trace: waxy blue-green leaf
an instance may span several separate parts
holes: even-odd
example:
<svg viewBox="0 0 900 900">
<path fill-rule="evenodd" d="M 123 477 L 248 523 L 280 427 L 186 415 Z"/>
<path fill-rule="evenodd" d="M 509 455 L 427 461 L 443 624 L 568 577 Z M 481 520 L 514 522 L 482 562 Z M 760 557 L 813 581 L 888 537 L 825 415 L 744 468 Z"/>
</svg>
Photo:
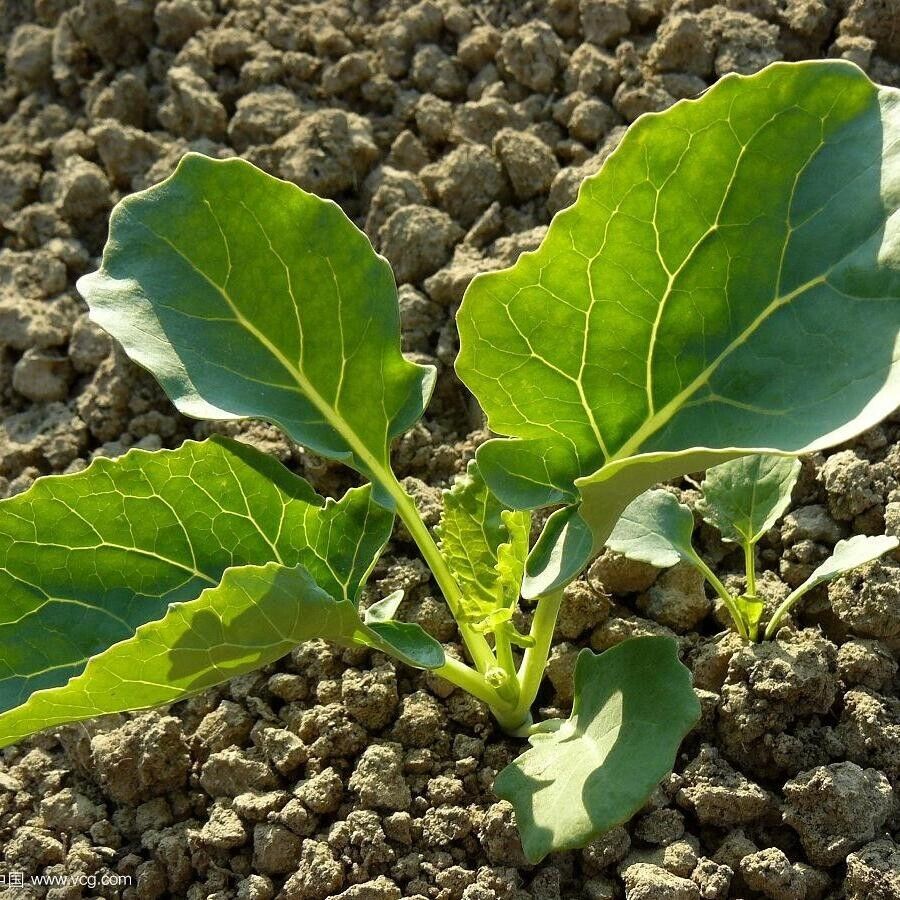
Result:
<svg viewBox="0 0 900 900">
<path fill-rule="evenodd" d="M 568 506 L 555 511 L 548 519 L 526 562 L 525 575 L 521 592 L 525 599 L 533 599 L 550 593 L 563 587 L 576 577 L 590 560 L 593 547 L 593 538 L 590 528 L 580 515 L 578 507 Z"/>
<path fill-rule="evenodd" d="M 671 492 L 661 489 L 646 491 L 628 505 L 617 522 L 606 543 L 609 548 L 629 558 L 647 563 L 660 568 L 667 568 L 682 561 L 695 562 L 696 554 L 692 544 L 694 517 L 689 507 L 680 503 Z"/>
<path fill-rule="evenodd" d="M 473 460 L 449 491 L 445 491 L 441 520 L 436 532 L 440 540 L 440 549 L 462 593 L 460 609 L 463 619 L 476 625 L 487 620 L 498 621 L 509 617 L 519 597 L 527 554 L 531 518 L 530 513 L 510 510 L 489 490 Z"/>
<path fill-rule="evenodd" d="M 395 283 L 389 265 L 336 205 L 268 175 L 241 159 L 217 160 L 188 153 L 168 180 L 121 201 L 112 212 L 109 235 L 100 270 L 79 280 L 78 287 L 90 306 L 92 318 L 121 342 L 129 356 L 152 372 L 183 414 L 210 419 L 257 417 L 276 423 L 296 441 L 324 455 L 347 462 L 377 482 L 388 480 L 388 443 L 417 420 L 429 396 L 435 371 L 406 361 L 400 351 L 399 313 Z"/>
<path fill-rule="evenodd" d="M 365 628 L 365 635 L 357 639 L 379 649 L 385 649 L 383 645 L 387 644 L 391 653 L 408 664 L 416 667 L 432 669 L 440 667 L 446 661 L 442 645 L 416 624 L 403 622 L 394 618 L 403 599 L 404 590 L 397 590 L 366 609 L 362 617 Z"/>
<path fill-rule="evenodd" d="M 23 704 L 0 714 L 0 747 L 48 727 L 120 711 L 145 708 L 174 702 L 271 662 L 288 653 L 297 643 L 314 638 L 327 638 L 344 644 L 367 643 L 373 639 L 360 622 L 355 605 L 347 600 L 336 601 L 320 588 L 302 566 L 287 568 L 275 562 L 262 566 L 243 566 L 227 569 L 218 585 L 205 589 L 196 599 L 172 603 L 162 617 L 137 626 L 131 636 L 90 658 L 79 674 L 57 687 L 37 691 Z"/>
<path fill-rule="evenodd" d="M 536 863 L 550 852 L 581 847 L 615 825 L 626 821 L 642 807 L 658 782 L 671 770 L 680 742 L 699 718 L 700 708 L 691 684 L 690 672 L 678 660 L 676 642 L 664 637 L 638 637 L 622 642 L 599 656 L 583 649 L 575 668 L 575 698 L 570 719 L 550 723 L 551 728 L 531 735 L 532 747 L 499 773 L 494 786 L 495 793 L 513 804 L 526 857 Z"/>
<path fill-rule="evenodd" d="M 699 570 L 713 587 L 728 610 L 738 631 L 742 636 L 755 639 L 756 627 L 764 609 L 764 603 L 755 596 L 733 596 L 695 550 L 692 543 L 694 517 L 689 507 L 680 503 L 673 494 L 664 489 L 646 491 L 627 506 L 606 542 L 607 546 L 629 558 L 661 567 L 668 567 L 685 561 Z"/>
<path fill-rule="evenodd" d="M 585 180 L 575 204 L 557 215 L 538 251 L 523 254 L 512 268 L 475 277 L 458 314 L 461 348 L 456 370 L 484 407 L 492 430 L 505 437 L 484 444 L 477 456 L 484 478 L 505 504 L 521 509 L 557 503 L 580 504 L 579 515 L 591 526 L 598 551 L 629 501 L 655 483 L 751 452 L 802 452 L 840 443 L 876 423 L 898 405 L 900 378 L 900 91 L 874 85 L 861 70 L 844 61 L 775 64 L 753 76 L 726 75 L 699 98 L 638 119 L 595 177 Z"/>
<path fill-rule="evenodd" d="M 173 604 L 196 600 L 205 589 L 217 588 L 229 568 L 276 563 L 289 569 L 300 565 L 322 594 L 356 612 L 356 596 L 390 534 L 394 516 L 371 500 L 369 487 L 350 490 L 339 502 L 323 500 L 303 481 L 267 455 L 236 442 L 215 438 L 202 443 L 188 442 L 177 450 L 152 453 L 135 450 L 116 460 L 96 459 L 84 472 L 38 480 L 28 491 L 0 503 L 0 741 L 9 740 L 1 714 L 27 703 L 34 691 L 43 691 L 41 703 L 52 703 L 47 693 L 64 688 L 69 679 L 82 673 L 90 659 L 132 637 L 139 626 L 162 619 Z M 299 606 L 281 606 L 284 619 L 272 625 L 276 630 L 296 633 Z M 132 706 L 126 686 L 117 689 L 121 710 Z M 239 634 L 227 642 L 241 643 Z"/>
<path fill-rule="evenodd" d="M 790 503 L 792 490 L 800 473 L 801 464 L 797 458 L 769 455 L 752 455 L 733 460 L 709 469 L 702 483 L 702 495 L 697 509 L 706 521 L 717 529 L 725 541 L 747 545 L 755 545 L 783 514 Z"/>
<path fill-rule="evenodd" d="M 897 548 L 900 543 L 896 537 L 883 535 L 877 536 L 855 535 L 850 538 L 837 543 L 831 556 L 816 568 L 807 580 L 793 591 L 779 606 L 766 629 L 766 637 L 770 638 L 774 636 L 783 619 L 804 595 L 814 588 L 858 567 L 875 560 L 884 554 Z"/>
</svg>

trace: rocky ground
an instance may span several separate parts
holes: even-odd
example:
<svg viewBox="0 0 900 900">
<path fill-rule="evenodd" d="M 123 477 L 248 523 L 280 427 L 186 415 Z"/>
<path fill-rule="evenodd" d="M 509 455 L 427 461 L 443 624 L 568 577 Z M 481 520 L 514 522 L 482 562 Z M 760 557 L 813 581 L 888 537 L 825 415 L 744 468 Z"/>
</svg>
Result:
<svg viewBox="0 0 900 900">
<path fill-rule="evenodd" d="M 178 417 L 150 378 L 133 368 L 88 321 L 72 285 L 102 249 L 109 210 L 119 197 L 165 176 L 188 148 L 219 156 L 237 154 L 342 204 L 392 262 L 400 285 L 405 350 L 440 367 L 438 393 L 427 418 L 397 443 L 395 459 L 433 524 L 444 487 L 484 438 L 479 414 L 453 376 L 455 309 L 473 273 L 507 264 L 538 243 L 552 214 L 570 202 L 583 175 L 594 172 L 636 116 L 697 94 L 723 73 L 754 71 L 774 60 L 834 56 L 855 60 L 880 82 L 900 85 L 900 5 L 894 0 L 587 0 L 266 3 L 262 0 L 5 0 L 0 27 L 0 497 L 24 490 L 40 473 L 76 471 L 95 455 L 166 446 L 219 429 L 267 449 L 330 494 L 350 484 L 344 470 L 298 449 L 266 425 L 201 425 Z M 531 868 L 522 857 L 510 808 L 491 795 L 492 778 L 522 747 L 498 734 L 481 705 L 437 680 L 366 652 L 305 644 L 278 665 L 168 710 L 70 727 L 0 753 L 0 872 L 132 876 L 131 888 L 7 889 L 0 898 L 161 897 L 316 900 L 633 898 L 637 900 L 900 898 L 900 695 L 900 561 L 890 558 L 835 582 L 807 602 L 801 623 L 776 642 L 750 648 L 728 633 L 692 571 L 661 572 L 606 555 L 568 590 L 542 705 L 566 710 L 577 648 L 603 649 L 634 633 L 675 633 L 693 674 L 705 715 L 683 745 L 676 771 L 635 819 L 588 846 Z M 763 540 L 761 589 L 777 601 L 849 533 L 900 533 L 900 417 L 844 448 L 806 461 L 790 515 Z M 455 641 L 454 627 L 414 550 L 399 533 L 373 578 L 371 599 L 403 586 L 406 614 L 444 642 Z M 722 576 L 738 571 L 740 560 L 702 526 L 699 543 Z M 688 503 L 697 495 L 687 480 L 680 485 Z"/>
</svg>

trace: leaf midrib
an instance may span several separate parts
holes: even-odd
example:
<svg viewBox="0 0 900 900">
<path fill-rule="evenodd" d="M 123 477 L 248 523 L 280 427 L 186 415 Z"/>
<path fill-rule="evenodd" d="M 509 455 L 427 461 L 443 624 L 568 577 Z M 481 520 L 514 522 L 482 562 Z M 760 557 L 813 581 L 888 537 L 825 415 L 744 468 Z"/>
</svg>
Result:
<svg viewBox="0 0 900 900">
<path fill-rule="evenodd" d="M 837 263 L 826 272 L 809 280 L 785 295 L 776 298 L 763 309 L 744 331 L 734 338 L 728 345 L 690 384 L 671 399 L 654 415 L 646 419 L 627 441 L 605 462 L 603 466 L 628 458 L 638 452 L 643 444 L 670 421 L 681 409 L 694 393 L 706 384 L 725 360 L 737 349 L 744 344 L 773 313 L 808 291 L 827 282 L 828 277 Z"/>
</svg>

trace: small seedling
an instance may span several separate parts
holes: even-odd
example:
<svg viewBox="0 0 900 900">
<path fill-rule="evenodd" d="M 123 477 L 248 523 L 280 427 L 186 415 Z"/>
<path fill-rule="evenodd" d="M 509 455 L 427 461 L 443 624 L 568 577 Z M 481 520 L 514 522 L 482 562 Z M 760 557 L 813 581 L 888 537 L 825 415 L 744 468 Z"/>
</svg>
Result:
<svg viewBox="0 0 900 900">
<path fill-rule="evenodd" d="M 748 640 L 757 641 L 765 604 L 756 591 L 756 544 L 787 510 L 801 466 L 796 458 L 770 455 L 757 455 L 738 458 L 709 469 L 702 484 L 698 510 L 705 521 L 717 529 L 725 542 L 737 544 L 744 550 L 746 592 L 739 595 L 731 593 L 692 546 L 694 517 L 689 507 L 680 503 L 672 493 L 662 489 L 648 491 L 628 506 L 607 541 L 608 547 L 630 558 L 664 568 L 685 561 L 700 571 L 721 599 L 740 635 Z M 895 537 L 857 535 L 838 542 L 832 556 L 816 568 L 806 581 L 790 593 L 772 615 L 765 629 L 765 638 L 772 638 L 784 620 L 801 598 L 813 588 L 895 549 L 900 542 Z"/>
<path fill-rule="evenodd" d="M 898 92 L 876 86 L 849 63 L 777 64 L 752 77 L 725 76 L 701 98 L 640 119 L 571 206 L 556 217 L 538 251 L 472 281 L 457 316 L 461 347 L 456 371 L 481 404 L 496 435 L 445 499 L 443 520 L 433 535 L 390 466 L 390 444 L 423 414 L 436 372 L 402 357 L 396 287 L 389 266 L 336 205 L 263 173 L 245 161 L 186 155 L 170 179 L 117 204 L 100 270 L 78 281 L 94 320 L 119 340 L 130 357 L 153 373 L 181 413 L 204 419 L 258 418 L 276 424 L 295 442 L 354 468 L 368 483 L 334 502 L 258 451 L 222 438 L 94 462 L 80 473 L 45 479 L 0 506 L 0 744 L 64 722 L 176 701 L 279 658 L 310 637 L 373 647 L 409 665 L 430 670 L 486 703 L 502 727 L 534 745 L 497 776 L 496 792 L 514 804 L 528 859 L 580 845 L 638 810 L 673 763 L 679 742 L 700 714 L 687 671 L 667 638 L 634 638 L 598 656 L 584 649 L 575 668 L 575 705 L 570 719 L 532 724 L 532 711 L 544 673 L 563 589 L 604 545 L 622 510 L 653 483 L 766 448 L 791 453 L 834 445 L 875 424 L 897 405 L 895 347 L 900 325 L 900 244 L 894 238 L 900 179 L 895 136 L 900 126 Z M 395 594 L 359 613 L 360 591 L 391 534 L 399 516 L 455 616 L 468 659 L 452 654 L 415 624 L 398 620 L 401 598 Z M 529 547 L 530 510 L 557 505 L 534 546 Z M 534 607 L 529 627 L 516 615 L 522 596 Z"/>
</svg>

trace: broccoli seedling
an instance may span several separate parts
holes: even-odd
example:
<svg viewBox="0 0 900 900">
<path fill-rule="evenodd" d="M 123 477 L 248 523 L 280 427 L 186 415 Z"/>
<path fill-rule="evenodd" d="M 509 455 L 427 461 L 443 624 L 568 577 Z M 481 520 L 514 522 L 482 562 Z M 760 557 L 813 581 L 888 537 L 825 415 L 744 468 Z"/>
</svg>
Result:
<svg viewBox="0 0 900 900">
<path fill-rule="evenodd" d="M 628 506 L 607 541 L 608 547 L 627 556 L 663 568 L 685 561 L 700 571 L 724 604 L 738 633 L 747 640 L 757 641 L 766 604 L 756 591 L 756 544 L 787 510 L 800 469 L 799 459 L 770 455 L 755 455 L 738 458 L 709 469 L 702 484 L 698 510 L 705 521 L 717 529 L 725 542 L 740 545 L 744 555 L 746 591 L 742 594 L 731 593 L 692 546 L 694 518 L 690 508 L 680 503 L 672 493 L 661 489 L 648 491 Z M 804 595 L 817 586 L 877 558 L 899 545 L 896 537 L 857 535 L 838 542 L 831 557 L 818 566 L 807 579 L 787 596 L 772 615 L 765 629 L 765 638 L 772 638 L 785 618 Z"/>
<path fill-rule="evenodd" d="M 893 353 L 900 327 L 900 243 L 894 238 L 900 191 L 898 91 L 876 86 L 850 63 L 776 64 L 753 76 L 727 75 L 700 98 L 639 119 L 570 207 L 556 216 L 540 248 L 507 269 L 475 277 L 457 314 L 461 345 L 456 371 L 480 403 L 495 434 L 445 497 L 441 525 L 433 534 L 391 466 L 390 445 L 422 416 L 434 385 L 435 368 L 408 361 L 401 352 L 397 289 L 389 266 L 338 207 L 243 161 L 187 154 L 169 179 L 116 205 L 100 269 L 78 281 L 93 318 L 157 379 L 180 412 L 199 419 L 265 419 L 303 447 L 355 469 L 366 483 L 335 501 L 321 499 L 305 481 L 251 447 L 219 438 L 152 453 L 134 450 L 117 460 L 98 460 L 79 473 L 43 479 L 0 506 L 0 745 L 61 723 L 178 700 L 277 659 L 311 637 L 376 649 L 410 666 L 430 670 L 485 703 L 504 730 L 529 737 L 532 747 L 497 776 L 496 792 L 514 804 L 528 859 L 580 845 L 637 811 L 666 772 L 700 709 L 672 640 L 637 637 L 598 656 L 584 649 L 575 668 L 575 705 L 569 720 L 532 723 L 564 588 L 603 547 L 624 507 L 654 483 L 767 448 L 792 454 L 844 442 L 894 410 L 900 369 Z M 458 624 L 465 660 L 401 617 L 402 597 L 393 595 L 360 612 L 360 594 L 397 520 L 403 521 Z M 555 506 L 535 544 L 529 544 L 531 510 Z M 522 598 L 534 607 L 529 626 L 517 614 Z"/>
</svg>

